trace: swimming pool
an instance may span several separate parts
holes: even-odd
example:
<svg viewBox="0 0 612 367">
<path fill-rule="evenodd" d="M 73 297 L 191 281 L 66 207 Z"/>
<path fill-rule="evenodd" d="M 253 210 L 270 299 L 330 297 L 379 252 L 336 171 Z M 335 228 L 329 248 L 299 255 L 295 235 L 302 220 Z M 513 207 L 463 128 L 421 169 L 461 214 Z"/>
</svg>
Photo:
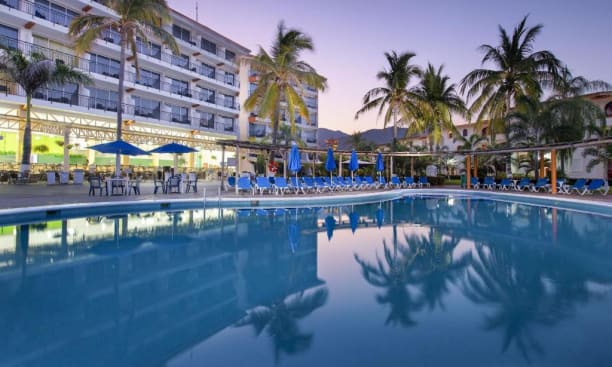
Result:
<svg viewBox="0 0 612 367">
<path fill-rule="evenodd" d="M 0 360 L 0 365 L 55 366 L 201 366 L 317 366 L 453 365 L 458 366 L 596 366 L 609 364 L 612 358 L 609 342 L 612 338 L 612 218 L 608 216 L 478 197 L 417 195 L 377 203 L 294 209 L 261 208 L 169 210 L 62 218 L 33 223 L 12 222 L 0 228 Z"/>
</svg>

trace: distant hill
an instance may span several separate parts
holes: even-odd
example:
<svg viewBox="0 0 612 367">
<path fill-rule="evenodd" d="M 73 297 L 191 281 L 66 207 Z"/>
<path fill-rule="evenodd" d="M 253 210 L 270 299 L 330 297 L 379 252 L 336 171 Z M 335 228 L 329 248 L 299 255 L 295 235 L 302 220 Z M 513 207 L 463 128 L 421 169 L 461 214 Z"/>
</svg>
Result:
<svg viewBox="0 0 612 367">
<path fill-rule="evenodd" d="M 329 139 L 335 139 L 339 140 L 338 150 L 348 150 L 352 149 L 351 142 L 351 135 L 338 130 L 331 130 L 324 128 L 318 128 L 318 143 L 320 148 L 327 148 L 325 141 Z M 361 132 L 364 140 L 372 142 L 376 145 L 379 146 L 391 143 L 393 136 L 393 127 L 389 127 L 384 129 L 372 129 Z M 398 128 L 398 138 L 404 137 L 406 133 L 407 128 Z"/>
</svg>

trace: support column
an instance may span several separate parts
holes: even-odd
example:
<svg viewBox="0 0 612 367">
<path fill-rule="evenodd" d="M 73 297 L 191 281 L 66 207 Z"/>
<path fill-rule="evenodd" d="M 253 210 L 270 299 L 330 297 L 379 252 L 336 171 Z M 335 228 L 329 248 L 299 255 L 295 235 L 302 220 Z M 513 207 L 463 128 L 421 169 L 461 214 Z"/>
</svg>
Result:
<svg viewBox="0 0 612 367">
<path fill-rule="evenodd" d="M 187 166 L 188 164 L 189 171 L 193 171 L 195 167 L 195 154 L 193 151 L 192 153 L 188 153 L 187 162 Z"/>
<path fill-rule="evenodd" d="M 557 167 L 556 156 L 556 150 L 554 149 L 552 150 L 551 151 L 551 189 L 553 195 L 557 195 L 557 172 L 556 165 Z"/>
<path fill-rule="evenodd" d="M 21 164 L 21 158 L 23 147 L 23 138 L 25 121 L 21 120 L 19 122 L 19 128 L 17 132 L 16 133 L 16 146 L 15 157 L 15 161 L 17 164 Z"/>
<path fill-rule="evenodd" d="M 152 157 L 152 163 L 155 169 L 156 167 L 156 170 L 159 166 L 159 154 L 153 154 Z"/>
<path fill-rule="evenodd" d="M 69 161 L 70 155 L 69 151 L 70 137 L 70 132 L 71 130 L 69 126 L 64 127 L 64 135 L 63 156 L 63 166 L 62 171 L 65 172 L 69 172 Z"/>
<path fill-rule="evenodd" d="M 222 146 L 221 155 L 221 178 L 220 187 L 221 191 L 223 190 L 224 172 L 225 151 L 225 145 Z M 237 187 L 237 182 L 236 183 L 236 189 Z M 237 193 L 237 188 L 236 191 Z M 237 180 L 237 178 L 235 179 Z"/>
<path fill-rule="evenodd" d="M 341 177 L 342 177 L 342 161 L 343 159 L 342 154 L 339 154 L 339 167 L 338 176 Z"/>
<path fill-rule="evenodd" d="M 471 188 L 471 172 L 470 159 L 470 155 L 466 155 L 465 157 L 465 161 L 466 179 L 466 188 L 469 189 Z"/>
<path fill-rule="evenodd" d="M 390 180 L 393 175 L 393 155 L 390 155 L 390 168 L 389 172 L 390 172 L 388 180 L 390 181 Z"/>
<path fill-rule="evenodd" d="M 473 164 L 473 177 L 478 177 L 478 160 L 476 155 L 474 155 Z"/>
<path fill-rule="evenodd" d="M 414 175 L 414 161 L 415 157 L 413 156 L 411 156 L 410 160 L 411 168 L 410 166 L 411 177 L 414 177 L 415 173 Z"/>
<path fill-rule="evenodd" d="M 539 177 L 541 178 L 545 177 L 545 173 L 544 156 L 544 151 L 540 151 L 539 171 Z"/>
</svg>

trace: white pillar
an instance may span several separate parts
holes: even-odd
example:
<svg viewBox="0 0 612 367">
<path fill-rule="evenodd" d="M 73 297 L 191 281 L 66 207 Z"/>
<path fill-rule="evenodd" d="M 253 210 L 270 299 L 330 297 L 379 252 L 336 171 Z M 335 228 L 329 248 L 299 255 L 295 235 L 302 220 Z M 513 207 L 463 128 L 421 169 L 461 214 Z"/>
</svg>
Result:
<svg viewBox="0 0 612 367">
<path fill-rule="evenodd" d="M 63 156 L 63 169 L 62 167 L 63 172 L 69 172 L 69 161 L 70 153 L 69 155 L 70 134 L 70 128 L 71 127 L 67 126 L 64 129 L 64 135 Z"/>
</svg>

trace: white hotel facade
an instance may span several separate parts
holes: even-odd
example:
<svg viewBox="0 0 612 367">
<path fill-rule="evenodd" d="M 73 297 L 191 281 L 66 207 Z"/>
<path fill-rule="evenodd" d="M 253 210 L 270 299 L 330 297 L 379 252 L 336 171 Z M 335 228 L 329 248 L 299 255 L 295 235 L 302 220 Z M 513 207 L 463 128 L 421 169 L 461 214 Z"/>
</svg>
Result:
<svg viewBox="0 0 612 367">
<path fill-rule="evenodd" d="M 240 111 L 240 104 L 248 95 L 253 79 L 247 64 L 240 62 L 251 50 L 175 11 L 171 11 L 172 21 L 165 26 L 175 37 L 180 49 L 180 55 L 174 55 L 165 47 L 153 40 L 149 44 L 139 43 L 137 50 L 141 76 L 136 76 L 135 69 L 129 57 L 125 68 L 124 121 L 124 139 L 136 144 L 151 147 L 174 141 L 195 147 L 201 151 L 197 165 L 192 154 L 185 165 L 194 169 L 203 163 L 215 167 L 221 164 L 220 147 L 214 143 L 220 139 L 246 140 L 269 132 L 265 125 L 249 123 L 249 111 Z M 37 92 L 32 101 L 32 134 L 48 134 L 61 137 L 71 142 L 79 141 L 85 146 L 115 139 L 119 61 L 119 35 L 110 29 L 97 41 L 86 55 L 76 55 L 67 34 L 70 21 L 76 16 L 86 13 L 113 16 L 114 12 L 97 1 L 77 0 L 0 0 L 0 42 L 6 46 L 19 48 L 26 54 L 37 52 L 45 54 L 51 60 L 60 60 L 89 75 L 94 82 L 91 86 L 67 85 Z M 0 131 L 23 131 L 25 112 L 22 107 L 26 96 L 21 88 L 5 80 L 0 80 Z M 303 141 L 316 144 L 317 98 L 316 91 L 310 91 L 307 101 L 312 113 L 310 126 L 302 131 Z M 94 151 L 87 150 L 89 161 L 94 162 Z"/>
</svg>

